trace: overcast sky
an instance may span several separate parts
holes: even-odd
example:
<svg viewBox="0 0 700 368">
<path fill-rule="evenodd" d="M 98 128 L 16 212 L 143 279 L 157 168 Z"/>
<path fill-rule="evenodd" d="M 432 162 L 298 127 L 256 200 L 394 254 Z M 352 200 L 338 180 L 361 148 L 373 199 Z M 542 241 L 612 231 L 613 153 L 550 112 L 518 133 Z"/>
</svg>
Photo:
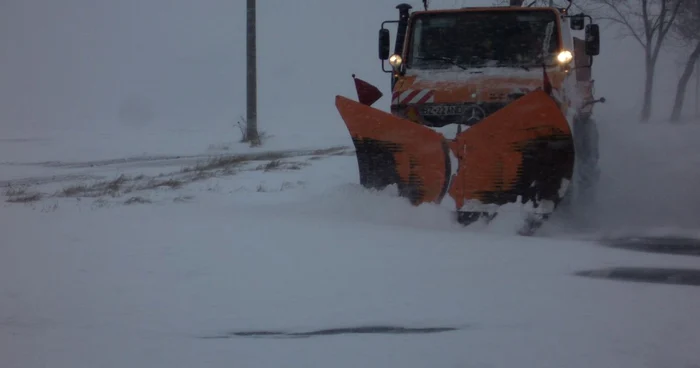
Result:
<svg viewBox="0 0 700 368">
<path fill-rule="evenodd" d="M 5 0 L 0 3 L 0 127 L 86 128 L 90 127 L 187 126 L 193 124 L 229 124 L 245 111 L 245 0 Z M 376 83 L 387 93 L 388 81 L 377 59 L 377 34 L 381 21 L 395 18 L 397 1 L 381 0 L 266 0 L 258 2 L 259 46 L 260 119 L 276 129 L 287 129 L 297 121 L 303 120 L 308 128 L 339 123 L 332 99 L 337 93 L 354 97 L 351 73 Z M 628 109 L 638 105 L 641 95 L 641 49 L 629 41 L 614 40 L 615 32 L 606 31 L 595 69 L 599 95 L 605 95 L 610 102 L 607 108 Z M 659 82 L 659 95 L 665 105 L 679 70 L 666 63 Z M 435 7 L 469 4 L 458 0 L 432 0 Z M 470 2 L 476 5 L 488 4 L 489 0 Z M 417 8 L 422 1 L 408 1 Z"/>
</svg>

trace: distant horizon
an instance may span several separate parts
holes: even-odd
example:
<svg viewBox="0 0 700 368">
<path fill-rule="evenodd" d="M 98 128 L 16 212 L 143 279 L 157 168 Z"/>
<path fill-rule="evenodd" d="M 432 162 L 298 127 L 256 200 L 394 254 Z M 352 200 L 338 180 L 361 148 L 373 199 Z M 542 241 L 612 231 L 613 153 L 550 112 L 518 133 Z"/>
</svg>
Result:
<svg viewBox="0 0 700 368">
<path fill-rule="evenodd" d="M 0 129 L 20 129 L 27 126 L 49 129 L 128 129 L 142 127 L 186 127 L 194 124 L 231 125 L 245 113 L 245 5 L 221 0 L 205 0 L 195 3 L 185 0 L 127 0 L 98 3 L 86 0 L 21 0 L 0 5 L 0 108 Z M 285 132 L 290 128 L 289 117 L 299 117 L 316 130 L 341 122 L 332 105 L 335 94 L 354 96 L 351 73 L 375 84 L 387 95 L 386 75 L 382 73 L 376 54 L 376 35 L 382 21 L 396 18 L 395 1 L 366 0 L 333 4 L 326 0 L 306 0 L 303 12 L 299 5 L 283 1 L 262 1 L 258 3 L 259 119 L 271 132 Z M 643 82 L 642 49 L 632 38 L 619 40 L 617 31 L 600 21 L 602 32 L 601 53 L 593 64 L 597 95 L 607 97 L 608 104 L 596 106 L 596 111 L 630 115 L 630 119 L 637 119 Z M 657 72 L 654 117 L 665 119 L 669 113 L 679 69 L 675 64 L 678 55 L 662 53 Z M 453 7 L 459 0 L 432 0 L 432 8 Z M 694 88 L 689 88 L 686 110 L 693 108 Z M 489 1 L 473 1 L 470 5 L 490 5 Z M 421 8 L 422 1 L 412 1 L 415 10 Z"/>
</svg>

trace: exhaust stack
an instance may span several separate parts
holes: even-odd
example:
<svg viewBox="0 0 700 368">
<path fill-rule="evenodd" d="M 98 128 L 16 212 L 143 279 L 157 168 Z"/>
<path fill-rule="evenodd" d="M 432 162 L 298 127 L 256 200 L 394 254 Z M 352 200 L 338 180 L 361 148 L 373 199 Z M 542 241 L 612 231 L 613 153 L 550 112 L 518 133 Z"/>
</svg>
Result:
<svg viewBox="0 0 700 368">
<path fill-rule="evenodd" d="M 410 11 L 413 8 L 410 4 L 402 3 L 395 7 L 399 10 L 399 18 L 394 54 L 402 54 L 405 38 L 405 33 L 407 28 Z"/>
</svg>

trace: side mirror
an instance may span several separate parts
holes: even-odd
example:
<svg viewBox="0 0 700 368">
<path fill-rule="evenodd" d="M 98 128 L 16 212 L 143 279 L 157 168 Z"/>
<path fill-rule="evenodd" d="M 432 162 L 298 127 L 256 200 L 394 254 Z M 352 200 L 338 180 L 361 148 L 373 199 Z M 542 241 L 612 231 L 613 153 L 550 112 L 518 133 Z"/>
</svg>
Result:
<svg viewBox="0 0 700 368">
<path fill-rule="evenodd" d="M 570 28 L 573 30 L 584 30 L 585 18 L 582 13 L 578 15 L 574 15 L 570 17 Z"/>
<path fill-rule="evenodd" d="M 595 56 L 599 54 L 600 50 L 600 43 L 599 26 L 596 24 L 588 24 L 585 28 L 585 54 L 591 56 Z"/>
<path fill-rule="evenodd" d="M 381 28 L 379 32 L 379 60 L 387 60 L 390 55 L 390 33 L 388 29 Z"/>
</svg>

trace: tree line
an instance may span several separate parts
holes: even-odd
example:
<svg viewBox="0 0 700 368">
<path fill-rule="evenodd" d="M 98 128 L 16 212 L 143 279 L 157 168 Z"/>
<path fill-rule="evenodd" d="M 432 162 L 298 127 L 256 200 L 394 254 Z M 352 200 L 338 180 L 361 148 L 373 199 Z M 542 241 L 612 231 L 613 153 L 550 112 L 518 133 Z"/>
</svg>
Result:
<svg viewBox="0 0 700 368">
<path fill-rule="evenodd" d="M 619 26 L 622 36 L 630 39 L 639 44 L 644 54 L 644 86 L 640 116 L 641 121 L 646 122 L 650 119 L 654 104 L 654 85 L 658 59 L 663 49 L 672 45 L 682 53 L 683 61 L 682 73 L 676 82 L 674 102 L 670 114 L 670 121 L 675 122 L 680 121 L 689 83 L 694 73 L 700 72 L 696 67 L 700 58 L 700 0 L 574 0 L 570 13 L 575 14 L 583 11 L 597 19 L 608 21 Z M 533 0 L 535 5 L 547 6 L 551 4 L 564 8 L 569 5 L 568 0 Z M 497 0 L 495 4 L 502 5 L 510 0 Z M 525 0 L 528 5 L 533 1 Z"/>
<path fill-rule="evenodd" d="M 587 0 L 587 4 L 599 19 L 604 19 L 620 25 L 624 31 L 623 36 L 630 37 L 643 48 L 645 69 L 643 101 L 640 115 L 641 121 L 648 121 L 652 112 L 654 101 L 653 95 L 658 57 L 663 49 L 673 42 L 683 54 L 684 60 L 682 73 L 677 81 L 673 106 L 670 113 L 670 121 L 675 122 L 680 121 L 688 84 L 694 72 L 700 55 L 700 0 Z"/>
</svg>

